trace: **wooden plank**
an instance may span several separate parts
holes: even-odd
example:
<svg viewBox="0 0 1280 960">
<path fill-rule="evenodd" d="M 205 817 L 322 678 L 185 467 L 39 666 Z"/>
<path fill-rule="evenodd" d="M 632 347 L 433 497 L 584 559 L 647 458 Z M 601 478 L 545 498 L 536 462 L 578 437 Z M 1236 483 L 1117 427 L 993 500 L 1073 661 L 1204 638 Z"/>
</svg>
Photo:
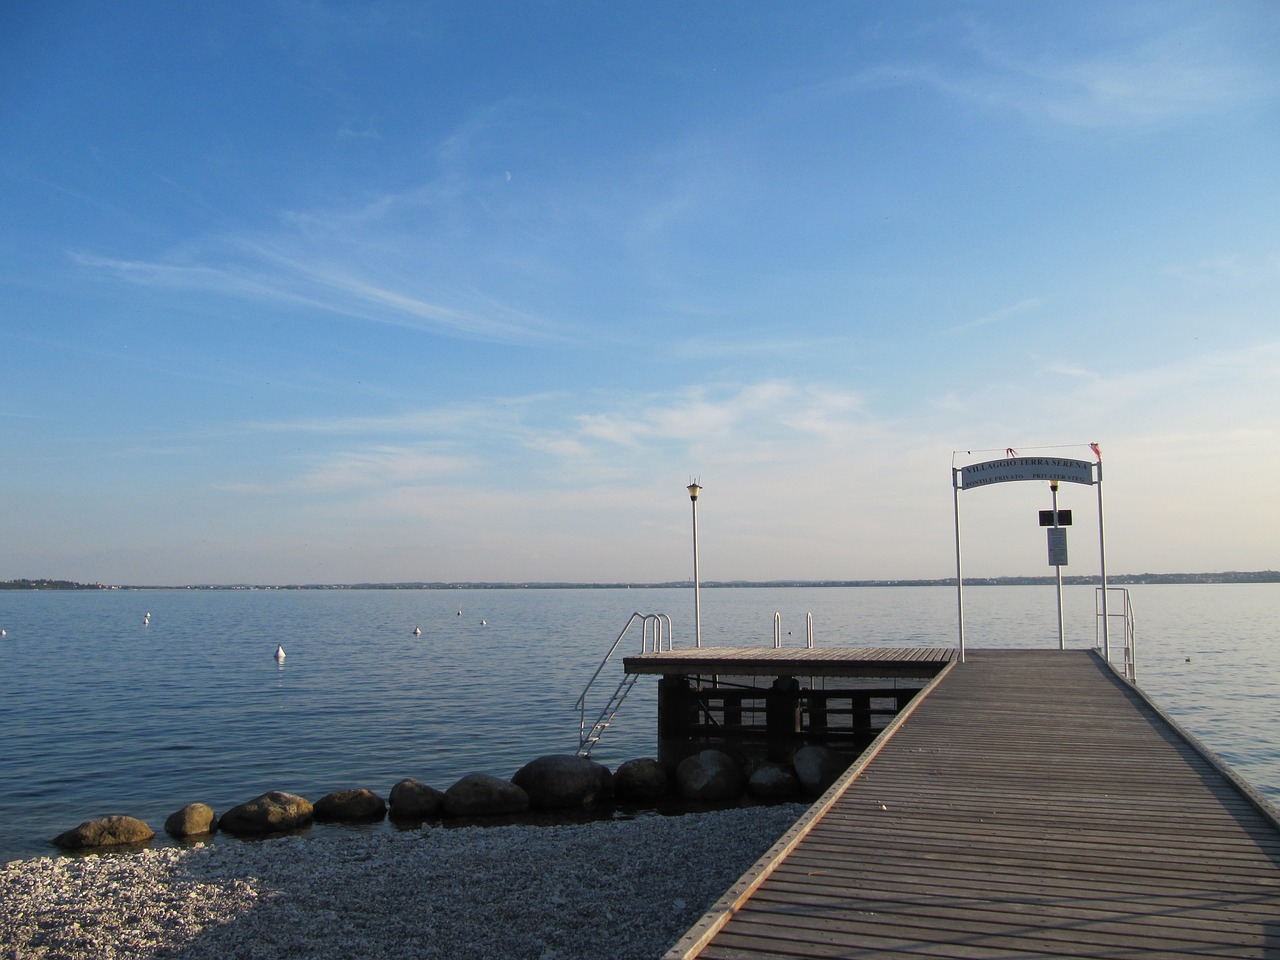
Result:
<svg viewBox="0 0 1280 960">
<path fill-rule="evenodd" d="M 1280 957 L 1280 826 L 1268 806 L 1221 769 L 1220 764 L 1092 655 L 1083 652 L 979 651 L 937 681 L 876 742 L 876 753 L 833 788 L 821 813 L 773 860 L 735 886 L 748 894 L 726 899 L 667 954 L 667 958 L 892 957 Z"/>
<path fill-rule="evenodd" d="M 809 676 L 903 677 L 927 679 L 955 658 L 955 649 L 947 647 L 817 647 L 813 648 L 733 647 L 704 647 L 644 653 L 623 658 L 624 672 L 635 674 L 656 674 L 770 676 L 788 675 Z"/>
</svg>

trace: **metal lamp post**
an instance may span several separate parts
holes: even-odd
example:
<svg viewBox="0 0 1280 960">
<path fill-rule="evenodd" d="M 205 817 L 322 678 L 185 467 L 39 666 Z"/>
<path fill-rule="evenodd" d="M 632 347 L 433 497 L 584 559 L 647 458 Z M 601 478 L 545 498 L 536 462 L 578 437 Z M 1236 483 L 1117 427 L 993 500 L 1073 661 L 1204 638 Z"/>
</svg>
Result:
<svg viewBox="0 0 1280 960">
<path fill-rule="evenodd" d="M 1063 599 L 1062 594 L 1063 578 L 1061 565 L 1055 563 L 1056 579 L 1057 614 L 1059 644 L 1060 650 L 1066 650 L 1063 615 Z M 1058 503 L 1059 481 L 1055 479 L 1049 481 L 1052 497 L 1053 529 L 1060 529 Z"/>
<path fill-rule="evenodd" d="M 698 545 L 697 502 L 701 487 L 695 480 L 689 484 L 687 488 L 692 505 L 693 543 L 695 605 L 695 646 L 701 648 L 700 610 L 700 587 Z"/>
</svg>

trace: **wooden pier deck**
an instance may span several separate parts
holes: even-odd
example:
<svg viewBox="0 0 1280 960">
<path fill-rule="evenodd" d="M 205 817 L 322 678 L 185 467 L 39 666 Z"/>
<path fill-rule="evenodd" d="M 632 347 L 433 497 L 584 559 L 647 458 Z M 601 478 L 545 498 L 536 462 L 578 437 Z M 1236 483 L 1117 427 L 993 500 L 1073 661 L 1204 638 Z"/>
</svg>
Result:
<svg viewBox="0 0 1280 960">
<path fill-rule="evenodd" d="M 703 647 L 651 652 L 624 658 L 624 672 L 639 674 L 723 674 L 767 676 L 820 674 L 824 676 L 888 677 L 902 676 L 930 677 L 954 659 L 956 651 L 951 647 L 740 647 Z"/>
<path fill-rule="evenodd" d="M 1280 830 L 1272 810 L 1089 651 L 970 651 L 967 663 L 949 666 L 820 801 L 666 956 L 668 960 L 919 957 L 1006 960 L 1017 958 L 1280 957 Z"/>
</svg>

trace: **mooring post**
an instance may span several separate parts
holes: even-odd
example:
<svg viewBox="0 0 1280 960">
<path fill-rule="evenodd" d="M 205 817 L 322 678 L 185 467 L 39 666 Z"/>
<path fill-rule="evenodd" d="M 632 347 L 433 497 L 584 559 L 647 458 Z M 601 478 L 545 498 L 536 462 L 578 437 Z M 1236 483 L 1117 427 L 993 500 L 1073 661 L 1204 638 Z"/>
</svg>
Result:
<svg viewBox="0 0 1280 960">
<path fill-rule="evenodd" d="M 686 752 L 689 736 L 691 688 L 688 678 L 681 675 L 662 675 L 658 687 L 658 760 L 665 766 L 673 767 L 683 759 Z"/>
<path fill-rule="evenodd" d="M 802 730 L 801 720 L 800 683 L 795 677 L 778 677 L 766 693 L 766 750 L 768 759 L 782 763 L 789 762 L 800 738 Z"/>
</svg>

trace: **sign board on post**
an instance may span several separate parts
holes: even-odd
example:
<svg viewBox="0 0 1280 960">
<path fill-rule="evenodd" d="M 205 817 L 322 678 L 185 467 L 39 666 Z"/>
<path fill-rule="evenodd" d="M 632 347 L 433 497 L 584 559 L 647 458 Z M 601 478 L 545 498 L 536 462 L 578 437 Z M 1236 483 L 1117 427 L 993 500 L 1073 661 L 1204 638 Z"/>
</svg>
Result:
<svg viewBox="0 0 1280 960">
<path fill-rule="evenodd" d="M 1063 458 L 1043 457 L 1012 457 L 1004 459 L 968 465 L 958 470 L 962 488 L 966 490 L 973 488 L 1002 482 L 1032 480 L 1052 480 L 1089 485 L 1094 483 L 1094 465 L 1089 462 Z"/>
<path fill-rule="evenodd" d="M 1055 522 L 1055 510 L 1039 510 L 1039 525 L 1043 527 L 1060 526 L 1072 526 L 1072 511 L 1069 509 L 1060 509 L 1056 511 L 1056 524 Z"/>
<path fill-rule="evenodd" d="M 1067 530 L 1060 528 L 1051 528 L 1047 530 L 1048 556 L 1050 566 L 1058 567 L 1068 565 L 1067 538 Z"/>
</svg>

